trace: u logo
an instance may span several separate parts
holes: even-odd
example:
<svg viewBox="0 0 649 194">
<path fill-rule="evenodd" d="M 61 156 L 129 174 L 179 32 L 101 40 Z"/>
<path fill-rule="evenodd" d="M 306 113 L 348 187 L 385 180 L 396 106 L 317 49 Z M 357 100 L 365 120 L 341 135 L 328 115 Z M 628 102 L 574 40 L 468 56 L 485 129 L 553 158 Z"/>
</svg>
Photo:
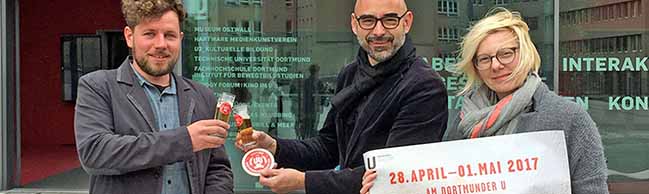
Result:
<svg viewBox="0 0 649 194">
<path fill-rule="evenodd" d="M 375 156 L 370 157 L 372 158 L 367 158 L 367 163 L 366 161 L 367 166 L 367 169 L 371 170 L 375 168 L 376 168 L 376 161 Z"/>
</svg>

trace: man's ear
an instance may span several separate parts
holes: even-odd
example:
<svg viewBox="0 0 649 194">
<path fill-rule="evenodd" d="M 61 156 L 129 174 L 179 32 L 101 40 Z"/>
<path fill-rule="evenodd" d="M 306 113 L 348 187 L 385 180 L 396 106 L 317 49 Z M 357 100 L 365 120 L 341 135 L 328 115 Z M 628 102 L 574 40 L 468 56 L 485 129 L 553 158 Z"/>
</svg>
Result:
<svg viewBox="0 0 649 194">
<path fill-rule="evenodd" d="M 352 32 L 356 35 L 358 35 L 357 33 L 357 29 L 358 25 L 356 21 L 356 19 L 354 15 L 355 14 L 351 14 L 350 16 L 351 28 Z"/>
<path fill-rule="evenodd" d="M 133 42 L 134 30 L 127 26 L 124 28 L 124 32 L 123 32 L 125 40 L 126 40 L 127 45 L 129 48 L 133 48 Z"/>
<path fill-rule="evenodd" d="M 414 15 L 413 15 L 412 11 L 408 11 L 408 13 L 404 16 L 403 20 L 404 22 L 404 29 L 405 33 L 408 33 L 410 30 L 414 19 Z"/>
</svg>

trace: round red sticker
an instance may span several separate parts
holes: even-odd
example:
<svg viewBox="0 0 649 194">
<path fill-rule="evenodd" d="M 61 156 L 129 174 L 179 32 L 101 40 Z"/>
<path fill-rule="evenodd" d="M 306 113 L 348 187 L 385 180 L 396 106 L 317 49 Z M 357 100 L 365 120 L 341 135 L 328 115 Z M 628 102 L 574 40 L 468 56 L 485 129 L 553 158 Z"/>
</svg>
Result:
<svg viewBox="0 0 649 194">
<path fill-rule="evenodd" d="M 220 107 L 219 110 L 222 114 L 227 115 L 229 115 L 232 109 L 230 103 L 226 102 L 223 102 Z"/>
<path fill-rule="evenodd" d="M 237 127 L 241 126 L 243 123 L 243 119 L 240 115 L 236 114 L 234 116 L 235 122 Z"/>
<path fill-rule="evenodd" d="M 274 159 L 271 153 L 265 149 L 260 148 L 256 148 L 247 152 L 242 159 L 242 166 L 245 172 L 252 176 L 260 176 L 260 172 L 265 169 L 270 169 L 274 163 Z"/>
</svg>

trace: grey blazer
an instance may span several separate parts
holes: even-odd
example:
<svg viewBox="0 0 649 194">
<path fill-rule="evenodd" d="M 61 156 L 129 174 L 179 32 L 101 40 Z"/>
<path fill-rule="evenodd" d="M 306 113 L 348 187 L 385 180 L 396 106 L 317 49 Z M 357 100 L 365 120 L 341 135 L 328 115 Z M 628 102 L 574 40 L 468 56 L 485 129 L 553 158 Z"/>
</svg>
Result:
<svg viewBox="0 0 649 194">
<path fill-rule="evenodd" d="M 139 84 L 133 70 L 130 66 L 131 60 L 129 56 L 117 70 L 99 70 L 81 77 L 79 81 L 75 115 L 75 135 L 77 148 L 82 167 L 90 176 L 90 193 L 103 194 L 129 193 L 148 194 L 161 194 L 162 182 L 161 175 L 163 166 L 180 161 L 186 161 L 190 186 L 192 194 L 213 193 L 233 193 L 233 175 L 230 169 L 230 164 L 224 148 L 208 149 L 193 153 L 192 144 L 186 126 L 196 121 L 213 117 L 216 100 L 211 89 L 188 79 L 176 77 L 178 92 L 180 128 L 159 131 L 148 99 L 144 90 Z"/>
<path fill-rule="evenodd" d="M 601 138 L 595 123 L 584 109 L 575 103 L 562 98 L 550 91 L 543 82 L 535 92 L 533 96 L 533 107 L 531 111 L 521 114 L 517 133 L 553 130 L 560 130 L 564 131 L 566 141 L 571 179 L 571 188 L 573 194 L 608 194 L 607 181 L 607 168 L 602 145 Z M 457 128 L 459 121 L 459 115 L 450 123 L 445 135 L 444 141 L 448 140 L 465 139 Z"/>
</svg>

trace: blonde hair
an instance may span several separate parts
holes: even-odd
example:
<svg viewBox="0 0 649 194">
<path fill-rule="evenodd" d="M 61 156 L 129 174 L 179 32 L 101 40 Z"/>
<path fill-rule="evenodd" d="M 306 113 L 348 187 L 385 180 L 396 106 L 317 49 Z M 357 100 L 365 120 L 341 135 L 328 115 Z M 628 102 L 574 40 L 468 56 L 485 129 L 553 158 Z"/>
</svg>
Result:
<svg viewBox="0 0 649 194">
<path fill-rule="evenodd" d="M 179 18 L 179 23 L 183 22 L 186 16 L 186 12 L 183 5 L 181 0 L 121 0 L 121 6 L 123 15 L 128 26 L 133 29 L 141 22 L 146 19 L 157 18 L 161 17 L 164 13 L 171 10 L 177 14 Z"/>
<path fill-rule="evenodd" d="M 472 89 L 480 86 L 484 81 L 480 78 L 474 65 L 474 60 L 479 44 L 489 35 L 503 30 L 513 32 L 519 45 L 519 65 L 515 67 L 512 73 L 507 79 L 513 80 L 516 85 L 521 85 L 530 72 L 537 73 L 540 66 L 541 59 L 536 48 L 530 38 L 528 25 L 524 22 L 519 12 L 513 12 L 501 7 L 497 7 L 489 11 L 484 18 L 480 20 L 470 28 L 469 32 L 463 38 L 459 52 L 460 61 L 455 65 L 460 74 L 466 76 L 467 80 L 466 84 L 459 94 L 464 94 Z"/>
</svg>

